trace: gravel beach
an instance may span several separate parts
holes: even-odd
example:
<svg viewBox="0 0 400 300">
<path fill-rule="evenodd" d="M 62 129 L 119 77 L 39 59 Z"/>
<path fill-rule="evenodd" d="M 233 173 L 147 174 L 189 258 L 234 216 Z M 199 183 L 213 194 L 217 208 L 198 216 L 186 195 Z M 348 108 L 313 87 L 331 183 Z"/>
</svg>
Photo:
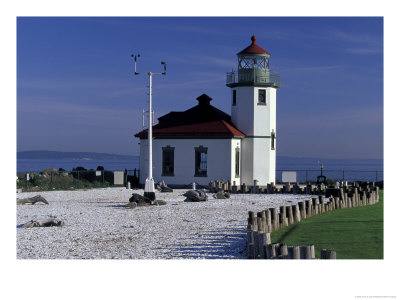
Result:
<svg viewBox="0 0 400 300">
<path fill-rule="evenodd" d="M 22 259 L 243 259 L 247 257 L 246 248 L 246 230 L 248 210 L 258 211 L 268 208 L 292 204 L 305 199 L 310 199 L 311 195 L 271 195 L 263 194 L 231 195 L 230 199 L 213 199 L 212 194 L 208 194 L 209 202 L 183 202 L 185 198 L 182 194 L 187 190 L 176 190 L 172 193 L 156 193 L 156 198 L 167 202 L 167 205 L 127 209 L 123 207 L 133 192 L 143 194 L 143 190 L 128 190 L 124 188 L 105 188 L 99 189 L 72 191 L 57 191 L 26 193 L 17 193 L 17 198 L 33 197 L 40 194 L 48 201 L 49 205 L 40 203 L 33 205 L 17 205 L 17 258 Z M 52 227 L 20 228 L 18 226 L 32 220 L 46 218 L 50 216 L 56 217 L 66 223 L 63 227 Z"/>
</svg>

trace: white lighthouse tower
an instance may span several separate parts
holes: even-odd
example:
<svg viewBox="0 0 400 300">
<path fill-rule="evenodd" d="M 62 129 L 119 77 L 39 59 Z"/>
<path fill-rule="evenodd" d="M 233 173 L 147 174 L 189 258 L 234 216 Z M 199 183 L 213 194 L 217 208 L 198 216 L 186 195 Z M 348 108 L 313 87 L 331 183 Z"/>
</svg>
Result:
<svg viewBox="0 0 400 300">
<path fill-rule="evenodd" d="M 254 180 L 258 180 L 258 185 L 266 185 L 271 182 L 275 183 L 276 161 L 276 92 L 278 87 L 280 87 L 280 74 L 274 73 L 270 68 L 270 53 L 256 44 L 256 36 L 251 36 L 252 44 L 237 54 L 238 60 L 238 70 L 227 73 L 227 81 L 226 85 L 231 88 L 231 119 L 233 124 L 247 136 L 242 140 L 241 153 L 241 167 L 240 182 L 249 185 L 253 185 Z"/>
</svg>

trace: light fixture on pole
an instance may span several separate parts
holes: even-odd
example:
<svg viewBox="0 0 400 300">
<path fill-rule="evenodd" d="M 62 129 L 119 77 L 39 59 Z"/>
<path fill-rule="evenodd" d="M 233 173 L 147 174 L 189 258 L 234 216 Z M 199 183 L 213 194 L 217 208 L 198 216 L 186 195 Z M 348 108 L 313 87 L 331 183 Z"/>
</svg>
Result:
<svg viewBox="0 0 400 300">
<path fill-rule="evenodd" d="M 166 63 L 162 61 L 161 64 L 164 65 L 164 72 L 160 73 L 155 73 L 151 72 L 145 73 L 138 73 L 136 70 L 136 66 L 137 58 L 140 57 L 140 54 L 136 55 L 132 54 L 131 57 L 134 57 L 134 74 L 137 75 L 141 74 L 145 74 L 149 76 L 149 114 L 148 137 L 148 146 L 149 152 L 148 150 L 149 163 L 148 168 L 149 168 L 148 172 L 148 176 L 145 182 L 144 196 L 151 200 L 155 200 L 155 193 L 154 180 L 152 174 L 152 125 L 153 121 L 152 104 L 152 75 L 166 75 Z"/>
</svg>

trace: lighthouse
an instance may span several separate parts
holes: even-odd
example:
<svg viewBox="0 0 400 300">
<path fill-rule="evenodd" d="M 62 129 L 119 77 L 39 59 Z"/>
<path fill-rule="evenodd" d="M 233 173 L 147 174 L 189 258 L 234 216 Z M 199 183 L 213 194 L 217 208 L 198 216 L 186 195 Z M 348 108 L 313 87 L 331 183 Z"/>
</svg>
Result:
<svg viewBox="0 0 400 300">
<path fill-rule="evenodd" d="M 246 135 L 241 142 L 241 169 L 240 182 L 252 185 L 256 179 L 259 185 L 266 185 L 275 181 L 276 163 L 277 132 L 276 127 L 276 100 L 277 88 L 281 86 L 280 74 L 273 72 L 270 68 L 270 53 L 259 46 L 256 41 L 258 39 L 253 35 L 251 38 L 251 44 L 243 50 L 237 53 L 238 62 L 237 71 L 228 72 L 226 84 L 231 90 L 231 120 L 234 126 Z"/>
<path fill-rule="evenodd" d="M 270 53 L 257 45 L 255 36 L 251 36 L 252 44 L 237 54 L 238 60 L 238 70 L 227 73 L 227 85 L 231 90 L 231 115 L 220 110 L 211 103 L 213 97 L 203 94 L 196 98 L 197 104 L 189 109 L 182 111 L 172 111 L 158 118 L 158 123 L 152 127 L 153 147 L 153 172 L 149 174 L 147 166 L 149 159 L 149 146 L 147 129 L 135 134 L 140 140 L 140 183 L 145 185 L 146 179 L 152 175 L 155 181 L 163 181 L 174 187 L 184 187 L 194 182 L 200 185 L 208 185 L 211 180 L 223 180 L 237 186 L 242 184 L 253 185 L 256 179 L 258 185 L 263 186 L 275 181 L 276 161 L 276 92 L 280 84 L 280 75 L 270 70 Z"/>
</svg>

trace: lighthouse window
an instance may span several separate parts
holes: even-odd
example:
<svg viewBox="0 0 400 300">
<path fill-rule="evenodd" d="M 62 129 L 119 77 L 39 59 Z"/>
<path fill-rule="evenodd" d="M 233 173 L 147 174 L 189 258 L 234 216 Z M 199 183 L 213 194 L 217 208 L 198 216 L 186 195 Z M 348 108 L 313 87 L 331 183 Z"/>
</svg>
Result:
<svg viewBox="0 0 400 300">
<path fill-rule="evenodd" d="M 206 177 L 207 175 L 207 148 L 202 146 L 195 148 L 195 175 L 193 176 Z"/>
<path fill-rule="evenodd" d="M 232 93 L 232 106 L 236 106 L 236 90 L 233 90 Z"/>
<path fill-rule="evenodd" d="M 262 89 L 258 90 L 258 104 L 261 105 L 265 105 L 266 103 L 266 90 Z"/>
<path fill-rule="evenodd" d="M 162 148 L 162 176 L 174 176 L 174 147 L 167 146 Z"/>
</svg>

